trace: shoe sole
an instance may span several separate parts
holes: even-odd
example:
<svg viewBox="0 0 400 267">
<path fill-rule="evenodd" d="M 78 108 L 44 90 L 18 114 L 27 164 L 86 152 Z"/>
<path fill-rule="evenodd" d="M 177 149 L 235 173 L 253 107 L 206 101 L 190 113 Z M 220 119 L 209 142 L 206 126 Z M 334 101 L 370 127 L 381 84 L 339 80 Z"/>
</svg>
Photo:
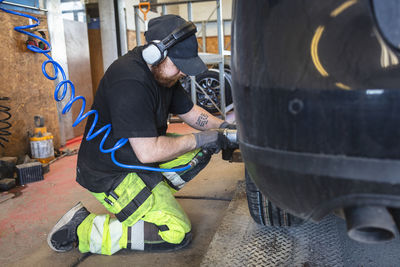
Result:
<svg viewBox="0 0 400 267">
<path fill-rule="evenodd" d="M 79 202 L 73 207 L 65 214 L 63 215 L 52 229 L 48 235 L 47 240 L 47 242 L 51 249 L 57 252 L 66 252 L 66 250 L 61 250 L 57 249 L 52 245 L 51 240 L 52 235 L 57 231 L 63 226 L 71 220 L 75 214 L 79 209 L 83 208 L 83 206 L 81 202 Z"/>
</svg>

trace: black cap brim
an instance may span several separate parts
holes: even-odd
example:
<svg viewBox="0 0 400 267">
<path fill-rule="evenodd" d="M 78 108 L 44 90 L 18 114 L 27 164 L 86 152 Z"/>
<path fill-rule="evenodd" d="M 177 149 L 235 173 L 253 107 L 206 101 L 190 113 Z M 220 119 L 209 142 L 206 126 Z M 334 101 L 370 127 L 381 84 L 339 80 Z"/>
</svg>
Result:
<svg viewBox="0 0 400 267">
<path fill-rule="evenodd" d="M 172 61 L 178 68 L 181 71 L 185 74 L 191 76 L 195 76 L 206 71 L 207 71 L 207 67 L 204 63 L 200 58 L 201 57 L 195 56 L 197 57 L 187 58 L 175 58 L 169 57 Z"/>
</svg>

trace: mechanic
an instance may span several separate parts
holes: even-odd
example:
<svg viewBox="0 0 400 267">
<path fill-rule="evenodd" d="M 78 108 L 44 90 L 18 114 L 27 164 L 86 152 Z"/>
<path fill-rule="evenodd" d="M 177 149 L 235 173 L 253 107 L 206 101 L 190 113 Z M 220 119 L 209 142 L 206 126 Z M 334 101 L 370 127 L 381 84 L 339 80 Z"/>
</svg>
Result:
<svg viewBox="0 0 400 267">
<path fill-rule="evenodd" d="M 180 189 L 208 164 L 212 153 L 217 153 L 227 145 L 228 140 L 215 129 L 217 128 L 235 128 L 235 126 L 212 115 L 192 102 L 178 80 L 185 75 L 196 75 L 207 70 L 206 66 L 198 56 L 198 48 L 195 25 L 175 15 L 166 15 L 149 20 L 148 30 L 145 34 L 147 45 L 137 47 L 118 59 L 108 68 L 99 85 L 92 108 L 98 111 L 99 115 L 94 132 L 107 124 L 112 123 L 112 130 L 103 147 L 110 148 L 121 138 L 128 138 L 129 142 L 115 152 L 117 161 L 125 164 L 166 168 L 182 167 L 196 158 L 198 164 L 187 171 L 177 172 L 157 172 L 122 168 L 112 162 L 110 154 L 100 152 L 99 147 L 103 134 L 89 141 L 83 139 L 79 150 L 77 168 L 77 182 L 92 193 L 116 218 L 110 218 L 110 215 L 97 215 L 89 212 L 80 202 L 64 215 L 53 228 L 48 236 L 48 244 L 55 251 L 62 252 L 70 250 L 78 244 L 79 251 L 110 255 L 124 248 L 143 251 L 172 251 L 185 247 L 191 240 L 191 225 L 187 216 L 172 194 Z M 186 123 L 200 131 L 193 134 L 175 135 L 166 134 L 169 113 L 176 114 Z M 89 116 L 85 130 L 85 137 L 94 121 L 94 116 Z"/>
</svg>

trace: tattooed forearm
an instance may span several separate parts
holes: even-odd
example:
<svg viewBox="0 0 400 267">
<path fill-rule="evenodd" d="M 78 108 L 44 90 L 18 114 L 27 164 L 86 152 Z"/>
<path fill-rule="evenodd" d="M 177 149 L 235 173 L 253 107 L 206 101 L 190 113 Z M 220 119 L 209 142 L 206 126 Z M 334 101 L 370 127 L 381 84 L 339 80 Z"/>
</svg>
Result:
<svg viewBox="0 0 400 267">
<path fill-rule="evenodd" d="M 201 127 L 205 127 L 208 123 L 208 115 L 204 113 L 201 113 L 198 118 L 196 124 L 197 125 Z"/>
</svg>

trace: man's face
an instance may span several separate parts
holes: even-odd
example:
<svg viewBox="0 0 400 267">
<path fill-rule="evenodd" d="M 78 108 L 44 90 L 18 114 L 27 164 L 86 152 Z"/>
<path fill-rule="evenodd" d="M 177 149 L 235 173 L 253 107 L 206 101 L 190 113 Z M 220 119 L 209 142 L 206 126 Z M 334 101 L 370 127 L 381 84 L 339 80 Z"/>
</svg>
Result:
<svg viewBox="0 0 400 267">
<path fill-rule="evenodd" d="M 157 66 L 153 66 L 151 67 L 151 71 L 153 74 L 157 82 L 161 85 L 168 88 L 173 86 L 179 79 L 185 76 L 185 74 L 181 72 L 169 58 L 170 57 L 166 57 L 166 59 L 158 65 Z"/>
</svg>

